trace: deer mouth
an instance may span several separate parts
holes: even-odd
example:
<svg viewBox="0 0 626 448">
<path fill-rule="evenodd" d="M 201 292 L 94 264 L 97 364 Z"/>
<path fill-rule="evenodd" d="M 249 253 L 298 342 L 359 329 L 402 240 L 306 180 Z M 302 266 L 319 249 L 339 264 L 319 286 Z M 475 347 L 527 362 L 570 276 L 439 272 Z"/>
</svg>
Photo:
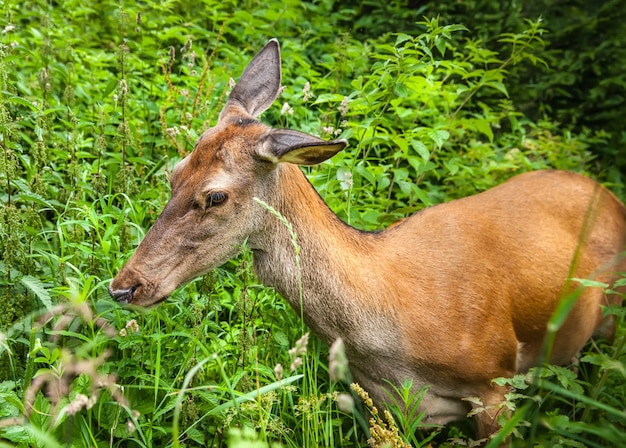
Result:
<svg viewBox="0 0 626 448">
<path fill-rule="evenodd" d="M 133 305 L 133 301 L 135 298 L 135 293 L 141 285 L 137 285 L 126 289 L 116 290 L 112 290 L 109 285 L 108 291 L 110 296 L 117 302 L 123 305 Z M 156 300 L 152 301 L 148 303 L 141 303 L 137 306 L 150 306 L 157 305 L 166 300 L 170 295 L 166 295 Z"/>
<path fill-rule="evenodd" d="M 112 290 L 110 286 L 108 289 L 108 292 L 113 299 L 119 303 L 125 304 L 129 304 L 134 298 L 134 294 L 138 287 L 138 285 L 127 289 L 117 290 Z"/>
</svg>

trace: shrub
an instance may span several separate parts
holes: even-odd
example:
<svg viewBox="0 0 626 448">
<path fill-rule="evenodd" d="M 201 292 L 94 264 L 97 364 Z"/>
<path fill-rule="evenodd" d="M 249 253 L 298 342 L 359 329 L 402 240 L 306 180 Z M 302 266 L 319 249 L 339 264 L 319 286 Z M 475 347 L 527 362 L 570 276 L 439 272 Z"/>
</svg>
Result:
<svg viewBox="0 0 626 448">
<path fill-rule="evenodd" d="M 106 287 L 158 214 L 168 196 L 168 174 L 175 163 L 191 151 L 198 135 L 214 122 L 229 90 L 229 77 L 237 77 L 250 57 L 268 37 L 279 35 L 283 47 L 285 92 L 264 118 L 268 123 L 350 140 L 350 149 L 307 174 L 328 203 L 344 220 L 365 229 L 380 228 L 423 207 L 487 189 L 519 171 L 550 167 L 592 172 L 604 171 L 591 149 L 612 139 L 596 130 L 565 131 L 549 118 L 530 113 L 519 100 L 525 88 L 520 73 L 547 70 L 556 60 L 545 45 L 544 22 L 517 20 L 490 34 L 484 28 L 449 24 L 441 18 L 419 18 L 402 3 L 296 2 L 204 2 L 201 8 L 189 8 L 185 2 L 100 2 L 93 6 L 67 0 L 53 3 L 32 0 L 1 4 L 6 24 L 0 39 L 0 253 L 0 437 L 18 446 L 209 446 L 247 444 L 301 446 L 360 446 L 368 439 L 369 426 L 358 409 L 351 415 L 337 404 L 349 395 L 349 385 L 329 379 L 326 347 L 312 335 L 306 346 L 301 338 L 308 330 L 275 291 L 258 284 L 251 270 L 249 252 L 176 292 L 168 302 L 150 311 L 121 308 L 107 297 Z M 583 435 L 596 443 L 609 442 L 621 435 L 614 404 L 623 397 L 623 317 L 615 349 L 594 350 L 582 360 L 588 380 L 572 379 L 566 371 L 554 370 L 548 379 L 562 388 L 543 387 L 542 403 L 511 420 L 521 432 L 521 421 L 528 422 L 538 442 L 551 438 L 541 422 L 552 428 L 564 420 L 569 424 L 557 443 L 574 443 Z M 391 411 L 397 421 L 384 423 L 406 443 L 416 443 L 415 428 L 423 429 L 411 395 Z M 453 426 L 434 439 L 444 444 L 449 436 L 468 436 Z M 395 32 L 373 12 L 384 7 Z M 288 351 L 299 344 L 301 366 Z M 575 422 L 580 415 L 589 420 L 587 426 Z M 527 397 L 510 397 L 512 406 Z"/>
</svg>

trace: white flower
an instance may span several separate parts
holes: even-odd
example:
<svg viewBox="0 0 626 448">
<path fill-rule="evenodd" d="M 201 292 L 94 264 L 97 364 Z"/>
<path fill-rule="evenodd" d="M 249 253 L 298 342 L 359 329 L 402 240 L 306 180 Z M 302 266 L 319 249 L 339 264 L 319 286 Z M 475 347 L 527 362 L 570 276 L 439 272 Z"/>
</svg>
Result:
<svg viewBox="0 0 626 448">
<path fill-rule="evenodd" d="M 299 368 L 302 364 L 302 358 L 300 357 L 296 357 L 298 358 L 295 358 L 290 367 L 290 371 L 294 371 Z"/>
<path fill-rule="evenodd" d="M 348 111 L 348 98 L 344 96 L 344 97 L 338 109 L 341 115 L 341 117 L 345 117 Z"/>
<path fill-rule="evenodd" d="M 346 393 L 340 393 L 336 398 L 337 406 L 340 411 L 347 413 L 352 413 L 354 409 L 354 400 L 352 396 Z"/>
<path fill-rule="evenodd" d="M 284 103 L 284 104 L 281 110 L 281 115 L 290 114 L 288 115 L 293 115 L 294 111 L 288 103 Z"/>
<path fill-rule="evenodd" d="M 84 408 L 90 409 L 96 401 L 92 398 L 90 398 L 83 394 L 78 393 L 73 401 L 66 406 L 65 411 L 68 415 L 73 415 L 79 412 Z"/>
<path fill-rule="evenodd" d="M 310 88 L 310 83 L 307 81 L 304 86 L 303 89 L 303 102 L 307 102 L 313 95 Z"/>
<path fill-rule="evenodd" d="M 275 366 L 274 371 L 276 379 L 279 381 L 283 378 L 283 367 L 280 363 Z"/>
<path fill-rule="evenodd" d="M 132 332 L 137 332 L 139 331 L 139 327 L 137 321 L 134 319 L 130 319 L 125 326 L 125 328 L 130 330 Z"/>
</svg>

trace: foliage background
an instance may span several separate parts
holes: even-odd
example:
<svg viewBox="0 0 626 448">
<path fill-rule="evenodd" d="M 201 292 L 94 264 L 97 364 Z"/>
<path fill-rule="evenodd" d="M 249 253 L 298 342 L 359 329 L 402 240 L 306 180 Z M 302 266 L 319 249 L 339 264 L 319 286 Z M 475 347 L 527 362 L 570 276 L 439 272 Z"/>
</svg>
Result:
<svg viewBox="0 0 626 448">
<path fill-rule="evenodd" d="M 404 1 L 200 1 L 192 6 L 182 1 L 1 1 L 0 29 L 0 236 L 0 418 L 4 418 L 0 434 L 9 446 L 265 446 L 273 442 L 289 446 L 364 446 L 370 434 L 357 413 L 347 413 L 337 404 L 350 393 L 345 384 L 329 380 L 326 347 L 312 336 L 300 355 L 304 365 L 287 373 L 296 357 L 288 353 L 307 330 L 275 292 L 256 283 L 247 253 L 175 293 L 168 302 L 151 311 L 120 308 L 107 297 L 106 286 L 131 253 L 168 199 L 167 176 L 173 165 L 192 149 L 196 137 L 214 122 L 227 95 L 229 83 L 270 37 L 281 39 L 285 92 L 263 120 L 329 138 L 348 137 L 351 147 L 324 165 L 307 170 L 311 180 L 338 216 L 359 228 L 377 229 L 426 206 L 485 190 L 520 171 L 552 167 L 594 175 L 624 199 L 625 153 L 626 13 L 620 0 L 499 2 L 489 0 L 434 2 Z M 613 446 L 624 440 L 624 323 L 612 348 L 591 346 L 576 375 L 565 369 L 545 370 L 539 386 L 529 377 L 515 380 L 520 394 L 511 397 L 510 406 L 516 409 L 510 430 L 538 443 L 566 446 Z M 416 397 L 408 397 L 394 415 L 404 443 L 425 444 L 432 433 L 419 427 L 419 415 L 409 412 Z M 466 422 L 434 433 L 434 444 L 467 443 L 472 433 Z M 280 383 L 274 368 L 283 365 L 286 379 Z M 538 394 L 521 392 L 530 383 L 539 388 Z"/>
</svg>

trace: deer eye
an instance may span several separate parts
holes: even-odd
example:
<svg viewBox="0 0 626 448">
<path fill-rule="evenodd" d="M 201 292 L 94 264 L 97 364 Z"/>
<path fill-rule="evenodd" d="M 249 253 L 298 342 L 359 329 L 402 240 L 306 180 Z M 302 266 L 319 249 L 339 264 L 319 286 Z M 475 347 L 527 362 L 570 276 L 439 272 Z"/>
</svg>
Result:
<svg viewBox="0 0 626 448">
<path fill-rule="evenodd" d="M 206 204 L 206 208 L 207 208 L 223 204 L 228 199 L 228 195 L 226 192 L 220 191 L 214 191 L 216 192 L 211 192 L 207 195 Z"/>
</svg>

